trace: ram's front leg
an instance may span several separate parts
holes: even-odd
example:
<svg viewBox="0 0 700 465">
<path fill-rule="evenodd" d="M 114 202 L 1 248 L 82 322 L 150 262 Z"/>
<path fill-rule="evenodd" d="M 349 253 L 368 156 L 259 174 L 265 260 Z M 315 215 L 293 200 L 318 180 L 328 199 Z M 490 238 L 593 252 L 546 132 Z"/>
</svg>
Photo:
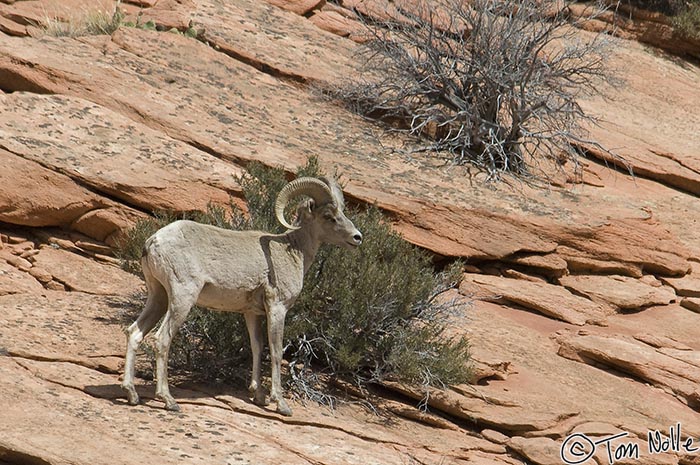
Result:
<svg viewBox="0 0 700 465">
<path fill-rule="evenodd" d="M 283 353 L 283 335 L 286 313 L 287 309 L 283 304 L 275 302 L 269 304 L 267 309 L 268 325 L 268 337 L 270 350 L 272 378 L 271 383 L 271 400 L 277 402 L 277 412 L 288 417 L 292 415 L 292 411 L 283 396 L 283 391 L 281 385 L 281 364 Z"/>
</svg>

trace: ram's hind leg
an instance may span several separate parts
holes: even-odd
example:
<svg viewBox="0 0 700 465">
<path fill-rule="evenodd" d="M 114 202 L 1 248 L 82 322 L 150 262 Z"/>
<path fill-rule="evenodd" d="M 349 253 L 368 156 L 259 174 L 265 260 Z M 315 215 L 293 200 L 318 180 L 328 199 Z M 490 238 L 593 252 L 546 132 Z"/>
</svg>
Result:
<svg viewBox="0 0 700 465">
<path fill-rule="evenodd" d="M 139 397 L 134 386 L 135 357 L 139 345 L 146 335 L 151 331 L 166 312 L 168 303 L 167 294 L 162 285 L 151 276 L 145 273 L 148 292 L 147 301 L 143 310 L 135 322 L 125 331 L 127 336 L 127 345 L 125 361 L 124 376 L 121 386 L 126 392 L 128 403 L 136 406 L 139 402 Z"/>
<path fill-rule="evenodd" d="M 248 389 L 253 396 L 253 401 L 256 405 L 267 406 L 266 392 L 261 382 L 261 363 L 263 348 L 262 316 L 259 315 L 246 313 L 245 318 L 246 323 L 250 340 L 252 355 L 252 375 L 251 382 Z"/>
<path fill-rule="evenodd" d="M 168 361 L 170 346 L 173 339 L 186 319 L 199 294 L 199 289 L 189 293 L 185 289 L 181 289 L 180 292 L 169 296 L 168 310 L 166 313 L 162 323 L 156 334 L 156 397 L 165 402 L 165 409 L 172 411 L 180 411 L 180 408 L 171 394 L 169 390 L 168 379 Z"/>
</svg>

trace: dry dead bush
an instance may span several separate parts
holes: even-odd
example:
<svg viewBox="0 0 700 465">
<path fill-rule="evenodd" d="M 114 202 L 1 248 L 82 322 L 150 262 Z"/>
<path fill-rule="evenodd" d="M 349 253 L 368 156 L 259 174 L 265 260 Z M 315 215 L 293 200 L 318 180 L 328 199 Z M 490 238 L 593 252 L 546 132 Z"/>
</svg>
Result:
<svg viewBox="0 0 700 465">
<path fill-rule="evenodd" d="M 515 0 L 445 0 L 440 2 L 411 2 L 411 9 L 401 9 L 402 2 L 397 2 L 397 14 L 388 19 L 363 18 L 372 36 L 364 50 L 365 71 L 360 81 L 351 83 L 331 93 L 365 116 L 386 123 L 393 129 L 419 136 L 423 142 L 419 149 L 448 154 L 456 164 L 470 163 L 482 169 L 490 180 L 499 179 L 506 173 L 513 173 L 523 178 L 544 174 L 554 166 L 560 168 L 565 164 L 573 173 L 578 170 L 582 146 L 591 145 L 604 149 L 586 137 L 584 126 L 595 120 L 579 106 L 579 98 L 597 93 L 601 83 L 615 81 L 605 62 L 610 51 L 607 34 L 581 34 L 579 26 L 603 13 L 605 6 L 592 8 L 586 17 L 572 17 L 565 1 Z"/>
</svg>

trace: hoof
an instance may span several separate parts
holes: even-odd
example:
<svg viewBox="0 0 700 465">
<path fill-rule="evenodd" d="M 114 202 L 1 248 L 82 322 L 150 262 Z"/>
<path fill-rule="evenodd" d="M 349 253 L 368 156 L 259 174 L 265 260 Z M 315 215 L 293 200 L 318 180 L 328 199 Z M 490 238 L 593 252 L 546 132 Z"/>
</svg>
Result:
<svg viewBox="0 0 700 465">
<path fill-rule="evenodd" d="M 165 408 L 167 410 L 173 412 L 180 412 L 181 410 L 180 406 L 175 402 L 171 402 L 173 403 L 166 403 Z"/>
<path fill-rule="evenodd" d="M 292 409 L 287 405 L 286 401 L 282 400 L 278 402 L 276 411 L 280 414 L 288 417 L 292 416 Z"/>
<path fill-rule="evenodd" d="M 254 394 L 253 399 L 253 403 L 258 406 L 264 406 L 262 407 L 269 405 L 269 401 L 267 399 L 267 394 L 264 389 L 258 389 Z"/>
<path fill-rule="evenodd" d="M 134 387 L 132 386 L 121 386 L 124 391 L 126 392 L 128 404 L 134 406 L 139 404 L 140 400 L 138 395 Z"/>
<path fill-rule="evenodd" d="M 181 410 L 180 406 L 177 403 L 172 396 L 157 396 L 158 399 L 163 401 L 165 404 L 165 409 L 172 412 L 180 412 Z"/>
</svg>

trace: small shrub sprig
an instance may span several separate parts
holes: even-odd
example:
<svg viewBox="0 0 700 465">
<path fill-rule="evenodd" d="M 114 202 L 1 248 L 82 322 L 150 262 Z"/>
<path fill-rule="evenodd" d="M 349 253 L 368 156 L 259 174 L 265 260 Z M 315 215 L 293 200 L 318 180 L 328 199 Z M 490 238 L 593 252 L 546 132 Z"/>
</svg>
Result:
<svg viewBox="0 0 700 465">
<path fill-rule="evenodd" d="M 39 25 L 46 35 L 56 37 L 78 37 L 92 35 L 110 35 L 121 27 L 127 27 L 152 31 L 159 30 L 154 20 L 150 19 L 146 21 L 142 20 L 142 10 L 137 14 L 134 20 L 128 20 L 125 14 L 120 7 L 121 1 L 117 1 L 112 12 L 97 9 L 85 11 L 82 15 L 73 17 L 65 21 L 55 16 L 45 16 Z M 198 38 L 202 32 L 190 24 L 188 28 L 183 31 L 171 27 L 168 32 L 180 34 L 192 38 Z"/>
</svg>

